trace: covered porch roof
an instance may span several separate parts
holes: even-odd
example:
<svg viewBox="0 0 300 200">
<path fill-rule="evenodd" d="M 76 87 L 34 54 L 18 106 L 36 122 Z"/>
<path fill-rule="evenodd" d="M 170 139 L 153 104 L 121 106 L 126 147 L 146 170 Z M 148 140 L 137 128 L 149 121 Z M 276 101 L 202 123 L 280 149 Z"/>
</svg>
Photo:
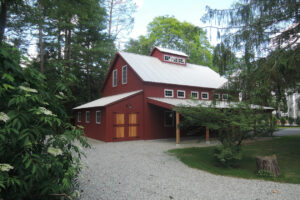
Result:
<svg viewBox="0 0 300 200">
<path fill-rule="evenodd" d="M 207 107 L 211 105 L 213 101 L 205 100 L 183 99 L 169 98 L 168 98 L 148 97 L 148 103 L 149 103 L 162 107 L 169 109 L 171 109 L 176 106 L 185 106 L 190 107 L 202 105 L 202 106 Z M 218 108 L 222 109 L 231 108 L 237 107 L 237 106 L 239 102 L 238 102 L 217 101 L 215 107 Z M 269 107 L 256 105 L 252 105 L 253 104 L 250 105 L 252 109 L 262 109 L 268 111 L 272 111 L 275 109 L 271 107 Z"/>
</svg>

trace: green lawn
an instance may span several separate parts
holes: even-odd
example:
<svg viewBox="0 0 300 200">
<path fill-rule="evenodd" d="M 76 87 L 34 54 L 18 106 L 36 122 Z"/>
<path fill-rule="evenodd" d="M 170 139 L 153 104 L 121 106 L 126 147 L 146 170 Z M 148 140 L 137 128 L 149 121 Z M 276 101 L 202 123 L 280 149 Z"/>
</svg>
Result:
<svg viewBox="0 0 300 200">
<path fill-rule="evenodd" d="M 261 179 L 275 181 L 279 182 L 294 183 L 300 184 L 300 136 L 285 136 L 279 138 L 275 136 L 272 140 L 255 142 L 243 146 L 243 159 L 241 160 L 238 168 L 223 168 L 219 166 L 215 161 L 213 156 L 213 152 L 215 147 L 191 148 L 177 149 L 169 150 L 170 153 L 174 154 L 184 163 L 189 166 L 193 168 L 197 168 L 214 174 L 230 176 L 239 177 L 250 179 Z M 276 178 L 267 177 L 260 177 L 256 175 L 256 166 L 255 155 L 270 155 L 274 153 L 277 155 L 280 169 L 280 176 Z"/>
</svg>

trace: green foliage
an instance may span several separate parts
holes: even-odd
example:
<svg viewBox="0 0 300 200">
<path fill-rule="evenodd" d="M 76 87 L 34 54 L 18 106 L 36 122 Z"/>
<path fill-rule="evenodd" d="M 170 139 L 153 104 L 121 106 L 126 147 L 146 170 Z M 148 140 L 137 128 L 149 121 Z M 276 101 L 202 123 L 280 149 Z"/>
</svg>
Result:
<svg viewBox="0 0 300 200">
<path fill-rule="evenodd" d="M 259 170 L 257 173 L 258 176 L 263 177 L 274 177 L 274 174 L 271 172 L 267 170 Z"/>
<path fill-rule="evenodd" d="M 5 199 L 53 199 L 52 194 L 60 194 L 64 193 L 69 194 L 76 186 L 76 177 L 81 168 L 80 159 L 83 154 L 80 147 L 89 147 L 86 141 L 83 137 L 83 131 L 69 124 L 69 120 L 64 108 L 61 104 L 63 100 L 68 98 L 68 88 L 62 85 L 58 86 L 53 94 L 49 88 L 44 75 L 30 68 L 22 68 L 19 66 L 20 58 L 20 52 L 4 44 L 0 51 L 0 98 L 1 98 L 0 111 L 0 196 Z"/>
<path fill-rule="evenodd" d="M 300 125 L 300 117 L 297 117 L 296 122 L 296 124 Z"/>
<path fill-rule="evenodd" d="M 290 124 L 291 126 L 294 122 L 294 118 L 290 117 L 288 117 L 289 126 Z"/>
<path fill-rule="evenodd" d="M 282 0 L 254 0 L 252 1 L 240 0 L 233 4 L 230 9 L 220 10 L 207 7 L 207 11 L 202 20 L 209 23 L 213 27 L 217 26 L 218 31 L 226 48 L 242 56 L 240 65 L 241 67 L 239 74 L 236 78 L 236 86 L 242 94 L 244 100 L 255 104 L 272 106 L 276 107 L 279 112 L 282 108 L 281 104 L 286 104 L 285 91 L 290 90 L 297 89 L 300 76 L 300 72 L 298 69 L 298 64 L 300 60 L 300 52 L 299 37 L 300 27 L 299 8 L 300 4 L 295 0 L 290 1 Z"/>
<path fill-rule="evenodd" d="M 280 121 L 282 126 L 285 126 L 286 120 L 286 118 L 284 117 L 280 117 Z"/>
<path fill-rule="evenodd" d="M 230 167 L 236 167 L 238 164 L 238 160 L 239 162 L 242 158 L 242 153 L 240 148 L 236 146 L 219 146 L 215 148 L 215 151 L 214 156 L 219 163 L 223 166 Z"/>
<path fill-rule="evenodd" d="M 147 32 L 147 36 L 140 36 L 138 40 L 131 39 L 125 47 L 126 51 L 141 54 L 149 55 L 151 51 L 154 46 L 159 46 L 184 52 L 189 55 L 188 60 L 189 63 L 199 64 L 207 66 L 213 67 L 212 62 L 212 48 L 203 29 L 202 29 L 187 22 L 179 22 L 176 18 L 167 16 L 162 16 L 160 17 L 156 17 L 153 21 L 148 24 Z"/>
<path fill-rule="evenodd" d="M 238 61 L 234 53 L 228 48 L 227 49 L 223 43 L 220 43 L 222 44 L 218 44 L 214 49 L 213 54 L 213 65 L 218 68 L 218 71 L 220 75 L 229 75 L 236 71 L 238 67 Z"/>
<path fill-rule="evenodd" d="M 183 117 L 181 125 L 183 127 L 193 127 L 193 131 L 207 126 L 210 130 L 218 133 L 217 138 L 222 143 L 222 148 L 218 148 L 215 153 L 215 158 L 221 163 L 226 166 L 234 165 L 236 161 L 240 160 L 241 156 L 240 149 L 243 140 L 257 135 L 273 133 L 273 127 L 270 129 L 270 122 L 267 118 L 268 114 L 264 114 L 263 111 L 258 108 L 254 109 L 249 104 L 234 102 L 223 102 L 228 104 L 228 108 L 222 110 L 212 103 L 211 105 L 206 104 L 193 107 L 180 106 L 175 108 L 175 111 L 179 112 Z"/>
</svg>

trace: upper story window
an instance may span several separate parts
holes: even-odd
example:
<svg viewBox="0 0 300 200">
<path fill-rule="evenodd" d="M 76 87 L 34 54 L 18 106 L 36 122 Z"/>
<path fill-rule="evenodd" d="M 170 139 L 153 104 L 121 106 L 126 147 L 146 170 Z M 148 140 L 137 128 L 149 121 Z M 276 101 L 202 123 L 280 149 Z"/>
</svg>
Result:
<svg viewBox="0 0 300 200">
<path fill-rule="evenodd" d="M 122 84 L 127 84 L 127 66 L 126 65 L 122 67 Z"/>
<path fill-rule="evenodd" d="M 81 112 L 78 112 L 77 117 L 77 122 L 81 122 Z"/>
<path fill-rule="evenodd" d="M 196 91 L 191 91 L 191 97 L 197 99 L 199 98 L 199 93 Z"/>
<path fill-rule="evenodd" d="M 209 93 L 207 92 L 201 92 L 201 98 L 204 99 L 209 99 Z"/>
<path fill-rule="evenodd" d="M 177 98 L 185 98 L 185 91 L 183 90 L 177 90 Z"/>
<path fill-rule="evenodd" d="M 90 111 L 86 111 L 85 122 L 88 123 L 90 122 Z"/>
<path fill-rule="evenodd" d="M 185 59 L 184 58 L 176 57 L 177 56 L 164 55 L 164 61 L 167 61 L 175 63 L 185 64 Z"/>
<path fill-rule="evenodd" d="M 222 94 L 222 99 L 224 100 L 228 100 L 228 94 Z"/>
<path fill-rule="evenodd" d="M 214 98 L 215 100 L 219 100 L 220 98 L 220 94 L 216 93 L 214 93 Z"/>
<path fill-rule="evenodd" d="M 96 124 L 100 124 L 101 122 L 101 111 L 96 111 Z"/>
<path fill-rule="evenodd" d="M 165 89 L 164 92 L 164 96 L 167 97 L 174 97 L 173 90 L 167 89 Z"/>
<path fill-rule="evenodd" d="M 114 70 L 113 71 L 112 84 L 113 87 L 116 87 L 117 85 L 117 69 L 116 69 Z"/>
</svg>

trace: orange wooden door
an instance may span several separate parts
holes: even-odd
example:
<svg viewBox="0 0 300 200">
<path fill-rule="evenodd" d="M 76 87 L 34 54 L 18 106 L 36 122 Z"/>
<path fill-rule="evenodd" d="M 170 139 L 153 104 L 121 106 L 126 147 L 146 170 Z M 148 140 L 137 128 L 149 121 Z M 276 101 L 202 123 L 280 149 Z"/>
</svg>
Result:
<svg viewBox="0 0 300 200">
<path fill-rule="evenodd" d="M 139 127 L 138 118 L 138 113 L 129 113 L 128 116 L 128 137 L 138 137 L 138 125 Z"/>
<path fill-rule="evenodd" d="M 119 139 L 120 138 L 124 138 L 125 136 L 125 125 L 126 127 L 125 120 L 125 114 L 123 113 L 114 113 L 114 120 L 115 138 Z"/>
</svg>

